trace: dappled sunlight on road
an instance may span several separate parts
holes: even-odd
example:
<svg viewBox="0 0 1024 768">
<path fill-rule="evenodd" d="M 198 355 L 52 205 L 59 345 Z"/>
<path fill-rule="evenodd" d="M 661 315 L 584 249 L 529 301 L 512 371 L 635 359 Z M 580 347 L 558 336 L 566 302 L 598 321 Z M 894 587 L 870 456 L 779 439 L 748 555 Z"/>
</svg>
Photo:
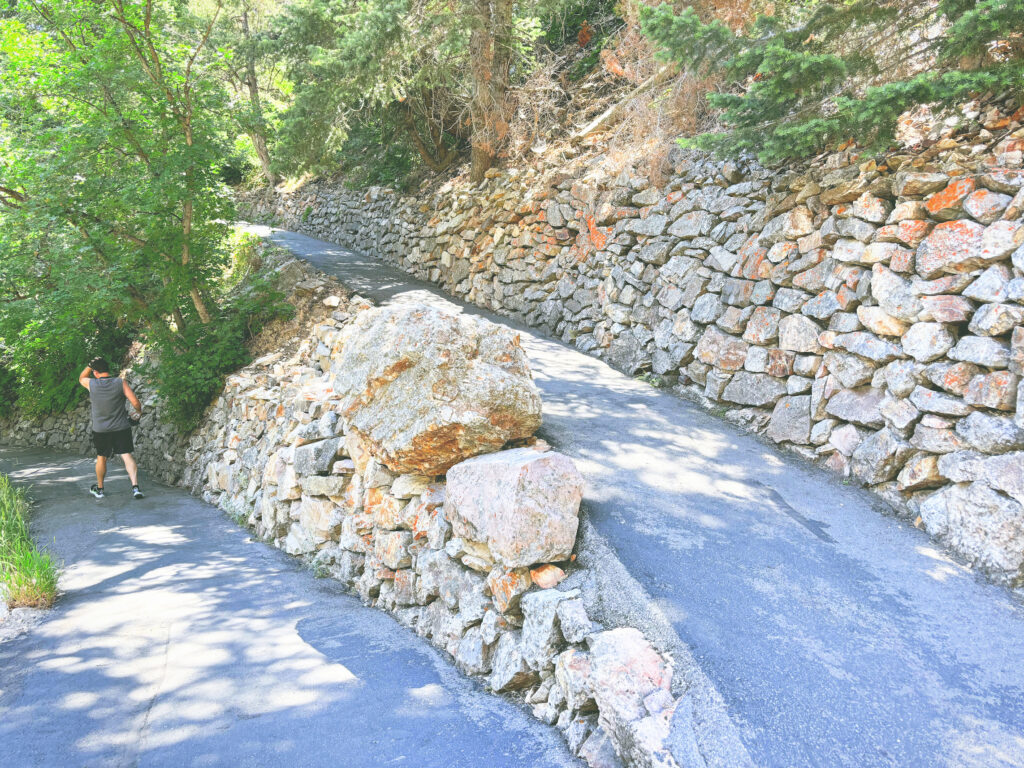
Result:
<svg viewBox="0 0 1024 768">
<path fill-rule="evenodd" d="M 458 676 L 431 648 L 384 614 L 362 606 L 329 582 L 317 581 L 291 558 L 252 539 L 215 509 L 174 490 L 153 487 L 146 501 L 79 505 L 67 492 L 87 481 L 91 463 L 26 460 L 14 471 L 10 452 L 0 448 L 0 470 L 31 479 L 39 506 L 37 524 L 67 563 L 58 607 L 30 633 L 0 647 L 0 765 L 272 765 L 381 764 L 404 761 L 415 753 L 421 766 L 482 765 L 514 768 L 523 749 L 532 765 L 571 766 L 558 734 Z"/>
</svg>

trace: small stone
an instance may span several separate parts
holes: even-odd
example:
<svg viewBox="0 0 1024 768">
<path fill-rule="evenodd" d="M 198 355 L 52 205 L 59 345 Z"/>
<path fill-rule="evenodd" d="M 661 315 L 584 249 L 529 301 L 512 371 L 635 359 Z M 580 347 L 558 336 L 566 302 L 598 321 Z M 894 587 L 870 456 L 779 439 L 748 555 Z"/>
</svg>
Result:
<svg viewBox="0 0 1024 768">
<path fill-rule="evenodd" d="M 297 447 L 294 452 L 294 460 L 295 472 L 300 475 L 306 475 L 325 474 L 329 472 L 342 442 L 342 438 L 335 437 L 322 440 Z"/>
<path fill-rule="evenodd" d="M 779 324 L 779 347 L 784 350 L 788 350 L 803 353 L 816 353 L 820 351 L 820 346 L 818 342 L 818 336 L 821 332 L 821 328 L 812 320 L 801 315 L 791 315 L 782 319 Z"/>
<path fill-rule="evenodd" d="M 722 392 L 722 399 L 743 405 L 763 406 L 775 403 L 786 391 L 785 383 L 773 376 L 740 371 L 735 373 Z"/>
<path fill-rule="evenodd" d="M 491 659 L 492 670 L 489 682 L 491 689 L 497 692 L 520 690 L 534 684 L 537 679 L 537 673 L 529 667 L 522 656 L 520 645 L 521 637 L 519 632 L 512 631 L 502 634 L 498 641 Z"/>
<path fill-rule="evenodd" d="M 854 201 L 852 205 L 852 211 L 853 215 L 859 218 L 872 223 L 879 224 L 885 222 L 890 213 L 893 205 L 887 201 L 873 195 L 868 192 L 864 192 L 861 196 Z"/>
<path fill-rule="evenodd" d="M 878 363 L 888 362 L 903 355 L 900 347 L 892 343 L 879 338 L 871 333 L 863 332 L 855 332 L 846 334 L 838 334 L 835 338 L 834 345 L 850 352 Z"/>
<path fill-rule="evenodd" d="M 563 600 L 579 597 L 578 590 L 563 592 L 553 589 L 531 592 L 524 595 L 521 602 L 524 618 L 521 640 L 521 648 L 522 656 L 531 669 L 540 670 L 553 666 L 554 659 L 561 637 L 557 621 L 557 605 Z"/>
<path fill-rule="evenodd" d="M 919 322 L 910 327 L 903 336 L 901 340 L 903 351 L 919 362 L 929 362 L 945 355 L 954 345 L 955 339 L 945 326 L 939 323 Z"/>
<path fill-rule="evenodd" d="M 1009 206 L 1012 200 L 1011 196 L 983 189 L 979 189 L 970 194 L 964 202 L 963 207 L 964 211 L 974 219 L 983 224 L 989 224 L 997 220 L 1005 209 Z"/>
<path fill-rule="evenodd" d="M 713 327 L 709 327 L 702 336 L 694 351 L 694 355 L 699 361 L 725 371 L 738 370 L 742 368 L 747 351 L 747 346 L 746 342 L 724 333 Z"/>
<path fill-rule="evenodd" d="M 742 338 L 752 344 L 763 345 L 777 339 L 779 322 L 782 313 L 777 308 L 760 306 L 755 308 L 751 315 Z"/>
<path fill-rule="evenodd" d="M 972 560 L 974 565 L 994 572 L 1006 580 L 1015 578 L 1024 562 L 1024 508 L 1017 502 L 995 491 L 984 482 L 979 481 L 969 484 L 951 485 L 935 493 L 921 504 L 920 514 L 928 532 L 943 539 L 951 546 Z"/>
<path fill-rule="evenodd" d="M 985 227 L 969 220 L 958 220 L 939 224 L 918 247 L 915 265 L 917 273 L 928 280 L 945 272 L 965 272 L 985 264 L 987 260 L 982 256 Z"/>
<path fill-rule="evenodd" d="M 889 428 L 884 428 L 864 439 L 851 456 L 851 468 L 854 475 L 864 482 L 872 485 L 891 480 L 897 473 L 911 447 L 899 439 Z"/>
<path fill-rule="evenodd" d="M 892 362 L 885 368 L 884 381 L 890 392 L 899 397 L 905 397 L 909 395 L 917 384 L 917 378 L 919 366 L 908 360 L 897 360 Z"/>
<path fill-rule="evenodd" d="M 947 323 L 958 323 L 967 322 L 973 314 L 974 306 L 972 302 L 960 295 L 927 295 L 921 297 L 922 310 L 919 316 L 919 320 Z"/>
<path fill-rule="evenodd" d="M 1013 221 L 998 221 L 986 227 L 982 238 L 980 259 L 987 264 L 1007 257 L 1024 243 L 1024 223 Z"/>
<path fill-rule="evenodd" d="M 1024 308 L 1008 304 L 985 304 L 978 308 L 969 325 L 969 330 L 973 333 L 986 336 L 998 336 L 1007 333 L 1016 325 L 1024 321 Z"/>
<path fill-rule="evenodd" d="M 851 424 L 845 424 L 832 430 L 828 443 L 840 453 L 846 456 L 850 456 L 861 442 L 864 436 L 862 430 Z"/>
<path fill-rule="evenodd" d="M 566 573 L 559 567 L 549 563 L 538 566 L 529 570 L 530 576 L 534 584 L 542 589 L 550 589 L 556 586 L 566 578 Z"/>
<path fill-rule="evenodd" d="M 1010 271 L 1005 265 L 997 264 L 988 268 L 962 292 L 965 297 L 988 303 L 1000 303 L 1007 299 L 1007 293 L 1008 283 L 1011 277 Z"/>
<path fill-rule="evenodd" d="M 946 221 L 956 218 L 962 213 L 965 200 L 976 188 L 974 180 L 968 177 L 962 177 L 953 180 L 947 187 L 929 197 L 926 203 L 926 208 L 933 218 L 942 221 Z"/>
<path fill-rule="evenodd" d="M 949 177 L 944 174 L 921 172 L 900 172 L 895 175 L 892 190 L 894 195 L 901 197 L 914 197 L 926 195 L 944 188 L 949 181 Z"/>
<path fill-rule="evenodd" d="M 925 368 L 925 376 L 936 386 L 946 391 L 959 396 L 963 396 L 971 379 L 978 375 L 982 371 L 979 367 L 971 363 L 935 363 Z"/>
<path fill-rule="evenodd" d="M 556 609 L 562 634 L 566 641 L 570 643 L 580 643 L 596 629 L 596 625 L 589 619 L 582 600 L 578 599 L 560 601 Z"/>
<path fill-rule="evenodd" d="M 911 401 L 919 410 L 932 413 L 955 416 L 963 416 L 969 414 L 973 409 L 961 399 L 944 393 L 917 386 L 910 395 Z"/>
<path fill-rule="evenodd" d="M 927 427 L 922 423 L 918 423 L 910 440 L 911 445 L 915 448 L 930 453 L 943 454 L 965 449 L 966 443 L 953 430 L 946 428 Z"/>
<path fill-rule="evenodd" d="M 917 408 L 909 401 L 905 399 L 894 397 L 891 393 L 887 393 L 879 407 L 879 411 L 890 427 L 902 433 L 912 424 L 916 421 L 920 414 Z"/>
<path fill-rule="evenodd" d="M 811 419 L 810 414 L 810 396 L 806 395 L 793 396 L 781 398 L 775 405 L 767 431 L 767 436 L 775 442 L 792 442 L 798 444 L 807 444 L 810 440 Z"/>
<path fill-rule="evenodd" d="M 975 336 L 963 336 L 948 353 L 948 357 L 954 360 L 973 363 L 990 368 L 1007 368 L 1009 361 L 1009 348 L 1007 344 L 991 338 Z"/>
<path fill-rule="evenodd" d="M 979 375 L 972 378 L 964 393 L 964 400 L 971 405 L 1006 411 L 1014 411 L 1016 406 L 1017 389 L 1019 378 L 1014 374 L 1007 371 L 1000 371 L 989 374 Z"/>
<path fill-rule="evenodd" d="M 988 454 L 996 454 L 1024 448 L 1024 430 L 1016 425 L 1012 417 L 990 415 L 976 410 L 956 425 L 956 433 L 969 443 L 971 447 Z"/>
<path fill-rule="evenodd" d="M 988 457 L 974 450 L 961 450 L 939 456 L 937 468 L 940 475 L 955 483 L 968 482 L 973 482 L 981 477 L 983 461 Z"/>
<path fill-rule="evenodd" d="M 910 491 L 937 487 L 945 484 L 945 479 L 938 469 L 938 456 L 923 453 L 910 457 L 897 477 L 898 489 L 905 491 Z"/>
<path fill-rule="evenodd" d="M 884 394 L 883 390 L 867 387 L 859 389 L 848 389 L 840 390 L 829 399 L 826 408 L 827 413 L 843 421 L 870 427 L 881 427 L 884 422 L 879 409 Z"/>
<path fill-rule="evenodd" d="M 871 288 L 872 294 L 882 308 L 892 316 L 908 322 L 913 322 L 921 312 L 923 305 L 913 291 L 909 282 L 881 264 L 875 264 L 872 269 Z"/>
<path fill-rule="evenodd" d="M 856 313 L 856 317 L 865 328 L 874 333 L 883 336 L 900 336 L 906 332 L 909 324 L 892 316 L 881 307 L 877 306 L 858 306 Z"/>
<path fill-rule="evenodd" d="M 496 566 L 489 573 L 487 579 L 487 586 L 491 593 L 495 608 L 501 613 L 507 613 L 518 609 L 521 598 L 533 585 L 529 569 L 522 567 L 509 569 L 501 566 Z"/>
<path fill-rule="evenodd" d="M 823 362 L 829 372 L 836 376 L 843 388 L 851 389 L 867 383 L 871 381 L 874 370 L 873 366 L 857 356 L 834 352 L 828 352 L 824 355 Z"/>
</svg>

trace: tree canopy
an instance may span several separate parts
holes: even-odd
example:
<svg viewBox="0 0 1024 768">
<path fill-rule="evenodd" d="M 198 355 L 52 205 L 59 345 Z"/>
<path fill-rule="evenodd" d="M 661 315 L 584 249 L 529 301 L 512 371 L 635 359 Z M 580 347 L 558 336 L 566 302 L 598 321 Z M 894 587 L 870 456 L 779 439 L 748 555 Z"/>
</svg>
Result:
<svg viewBox="0 0 1024 768">
<path fill-rule="evenodd" d="M 697 72 L 718 74 L 726 87 L 708 94 L 709 105 L 720 111 L 724 131 L 700 135 L 692 141 L 699 146 L 728 153 L 753 152 L 767 163 L 804 156 L 851 137 L 870 146 L 884 147 L 891 141 L 898 117 L 916 104 L 952 105 L 976 94 L 1008 92 L 1024 93 L 1024 0 L 941 0 L 937 3 L 917 3 L 906 0 L 831 0 L 782 7 L 788 12 L 759 17 L 754 25 L 735 33 L 718 20 L 704 19 L 692 6 L 677 10 L 666 4 L 641 9 L 643 31 L 661 46 L 665 57 Z"/>
</svg>

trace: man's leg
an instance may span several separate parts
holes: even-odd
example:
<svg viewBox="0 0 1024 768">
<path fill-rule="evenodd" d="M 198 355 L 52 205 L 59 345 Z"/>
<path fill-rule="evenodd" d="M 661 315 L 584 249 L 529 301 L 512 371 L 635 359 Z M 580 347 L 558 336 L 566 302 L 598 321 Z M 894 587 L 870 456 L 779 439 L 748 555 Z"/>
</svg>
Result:
<svg viewBox="0 0 1024 768">
<path fill-rule="evenodd" d="M 120 455 L 124 463 L 132 485 L 133 487 L 138 485 L 137 478 L 137 465 L 131 453 L 126 453 Z"/>
<path fill-rule="evenodd" d="M 106 470 L 107 456 L 97 455 L 95 468 L 97 480 L 97 487 L 102 490 Z"/>
</svg>

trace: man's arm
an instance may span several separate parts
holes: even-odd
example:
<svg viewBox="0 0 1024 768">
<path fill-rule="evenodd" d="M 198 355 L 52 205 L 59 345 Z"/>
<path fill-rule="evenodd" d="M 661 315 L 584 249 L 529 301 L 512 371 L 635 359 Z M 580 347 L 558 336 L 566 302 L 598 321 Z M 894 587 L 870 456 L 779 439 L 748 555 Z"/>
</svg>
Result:
<svg viewBox="0 0 1024 768">
<path fill-rule="evenodd" d="M 79 377 L 79 383 L 88 390 L 89 388 L 89 382 L 91 378 L 92 372 L 91 367 L 87 366 L 82 372 Z"/>
<path fill-rule="evenodd" d="M 142 412 L 142 407 L 140 402 L 126 380 L 123 380 L 123 391 L 125 396 L 139 415 L 141 416 Z"/>
</svg>

